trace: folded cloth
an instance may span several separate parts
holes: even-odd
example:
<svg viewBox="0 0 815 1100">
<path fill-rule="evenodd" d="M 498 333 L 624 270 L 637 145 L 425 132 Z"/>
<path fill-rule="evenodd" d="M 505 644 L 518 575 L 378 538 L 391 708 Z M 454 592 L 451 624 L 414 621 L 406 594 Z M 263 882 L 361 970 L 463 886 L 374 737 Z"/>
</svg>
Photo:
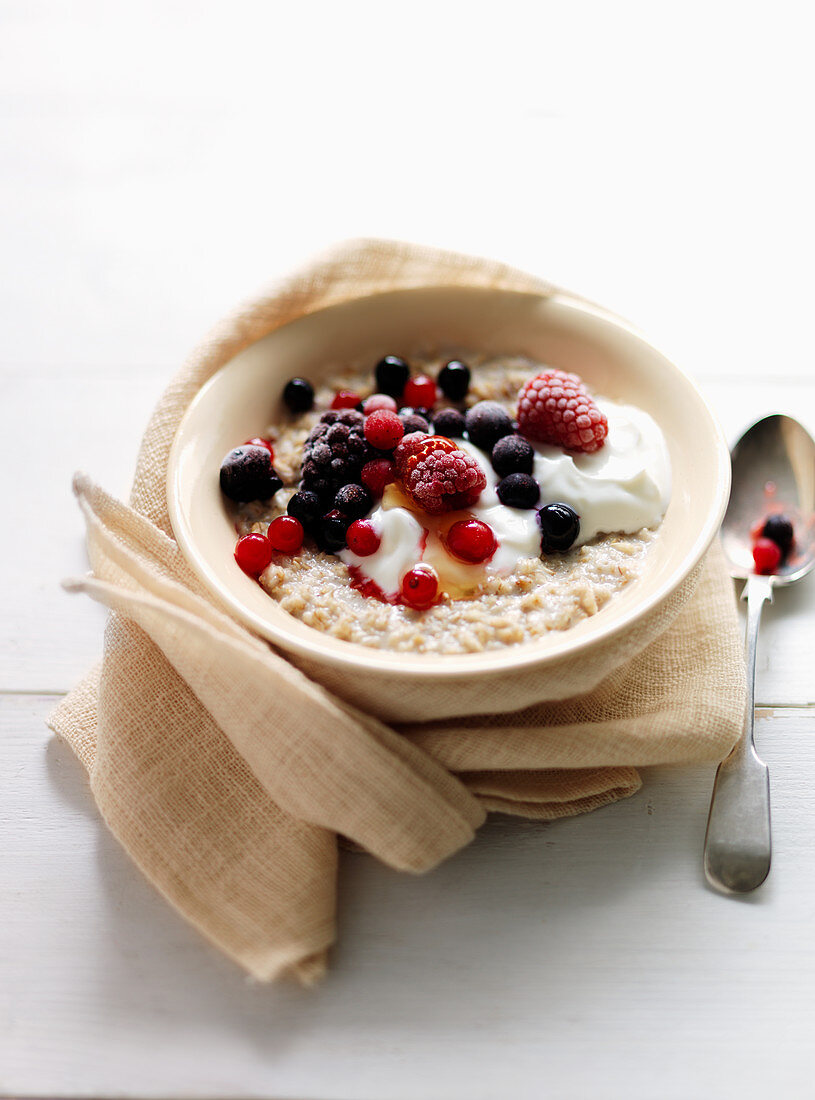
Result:
<svg viewBox="0 0 815 1100">
<path fill-rule="evenodd" d="M 744 671 L 732 586 L 716 546 L 645 632 L 614 635 L 591 670 L 590 691 L 579 676 L 558 678 L 559 693 L 533 669 L 513 711 L 472 694 L 463 713 L 395 729 L 359 706 L 329 675 L 306 674 L 231 617 L 197 580 L 172 537 L 165 495 L 166 461 L 180 418 L 202 384 L 238 351 L 280 326 L 331 304 L 387 290 L 433 285 L 494 287 L 546 294 L 554 289 L 528 275 L 488 261 L 393 242 L 359 241 L 339 247 L 223 322 L 188 362 L 161 399 L 143 440 L 129 507 L 78 475 L 74 488 L 86 521 L 92 575 L 65 583 L 110 607 L 102 662 L 50 715 L 51 729 L 68 741 L 89 772 L 93 794 L 106 823 L 144 873 L 187 920 L 258 980 L 289 974 L 308 984 L 322 975 L 334 934 L 338 835 L 401 871 L 425 872 L 469 842 L 489 810 L 546 820 L 586 811 L 633 794 L 641 784 L 636 765 L 721 760 L 740 734 L 745 703 Z"/>
</svg>

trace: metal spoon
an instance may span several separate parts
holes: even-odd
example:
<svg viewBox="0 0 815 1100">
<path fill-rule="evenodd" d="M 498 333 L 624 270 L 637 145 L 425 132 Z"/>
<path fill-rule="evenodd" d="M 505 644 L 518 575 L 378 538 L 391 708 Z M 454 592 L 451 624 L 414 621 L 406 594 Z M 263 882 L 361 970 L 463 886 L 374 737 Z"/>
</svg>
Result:
<svg viewBox="0 0 815 1100">
<path fill-rule="evenodd" d="M 789 416 L 771 415 L 752 425 L 731 451 L 733 478 L 730 498 L 722 528 L 722 543 L 734 578 L 746 579 L 741 598 L 748 602 L 745 647 L 748 683 L 747 708 L 742 736 L 728 757 L 720 765 L 715 779 L 706 833 L 704 859 L 705 874 L 710 884 L 729 892 L 746 893 L 760 886 L 769 873 L 771 857 L 769 771 L 754 749 L 754 694 L 757 636 L 764 603 L 772 601 L 773 587 L 792 584 L 808 574 L 815 564 L 815 530 L 812 523 L 815 504 L 815 443 L 803 426 Z M 794 524 L 795 541 L 791 552 L 772 576 L 755 574 L 750 529 L 770 511 L 781 509 Z"/>
</svg>

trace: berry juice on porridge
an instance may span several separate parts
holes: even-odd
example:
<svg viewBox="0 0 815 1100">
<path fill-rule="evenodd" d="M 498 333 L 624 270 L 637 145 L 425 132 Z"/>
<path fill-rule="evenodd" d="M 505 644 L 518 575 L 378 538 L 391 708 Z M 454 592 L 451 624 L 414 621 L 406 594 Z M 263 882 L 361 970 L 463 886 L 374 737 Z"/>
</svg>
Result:
<svg viewBox="0 0 815 1100">
<path fill-rule="evenodd" d="M 288 612 L 313 628 L 362 645 L 408 652 L 463 653 L 517 644 L 565 629 L 594 614 L 639 574 L 670 497 L 670 466 L 662 432 L 645 412 L 591 395 L 578 377 L 517 357 L 471 356 L 461 360 L 429 355 L 408 363 L 397 356 L 385 356 L 373 370 L 337 370 L 333 386 L 315 393 L 306 379 L 292 379 L 283 390 L 287 416 L 262 439 L 253 439 L 231 451 L 221 466 L 221 486 L 237 528 L 236 560 Z"/>
</svg>

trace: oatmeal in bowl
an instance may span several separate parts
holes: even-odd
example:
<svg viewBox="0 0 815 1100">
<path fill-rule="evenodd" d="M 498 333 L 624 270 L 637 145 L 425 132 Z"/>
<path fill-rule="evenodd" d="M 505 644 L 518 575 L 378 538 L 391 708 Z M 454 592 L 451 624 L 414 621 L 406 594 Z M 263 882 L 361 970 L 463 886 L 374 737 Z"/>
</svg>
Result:
<svg viewBox="0 0 815 1100">
<path fill-rule="evenodd" d="M 425 287 L 378 293 L 321 309 L 270 331 L 252 331 L 245 346 L 224 353 L 223 364 L 197 391 L 177 431 L 168 460 L 167 500 L 172 530 L 195 575 L 219 605 L 328 689 L 389 721 L 417 721 L 460 713 L 460 692 L 467 692 L 469 707 L 497 713 L 560 697 L 562 673 L 586 690 L 613 669 L 611 652 L 633 655 L 660 631 L 692 592 L 701 563 L 720 525 L 729 490 L 729 452 L 719 427 L 693 383 L 627 323 L 567 295 L 463 287 Z M 589 449 L 579 450 L 569 438 L 548 441 L 538 398 L 547 372 L 589 402 Z M 224 494 L 220 472 L 225 456 L 246 446 L 254 458 L 261 487 Z M 386 360 L 402 367 L 399 382 L 377 369 Z M 247 549 L 235 557 L 238 540 L 251 536 Z"/>
<path fill-rule="evenodd" d="M 345 366 L 316 391 L 308 379 L 294 376 L 282 387 L 282 415 L 263 435 L 230 450 L 220 467 L 220 485 L 237 533 L 235 560 L 285 611 L 308 626 L 350 643 L 407 653 L 463 654 L 522 644 L 565 630 L 598 612 L 641 573 L 670 499 L 670 461 L 661 430 L 644 410 L 591 395 L 579 377 L 519 356 L 492 356 L 471 352 L 453 359 L 440 352 L 407 359 L 390 353 L 367 370 Z"/>
</svg>

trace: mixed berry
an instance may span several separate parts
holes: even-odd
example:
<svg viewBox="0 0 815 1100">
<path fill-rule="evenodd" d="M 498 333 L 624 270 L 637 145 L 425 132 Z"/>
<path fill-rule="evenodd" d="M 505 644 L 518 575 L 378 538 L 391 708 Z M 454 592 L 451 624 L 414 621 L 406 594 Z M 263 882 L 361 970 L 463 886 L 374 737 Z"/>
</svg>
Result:
<svg viewBox="0 0 815 1100">
<path fill-rule="evenodd" d="M 523 510 L 538 520 L 541 554 L 566 552 L 580 536 L 580 517 L 567 503 L 541 500 L 541 487 L 535 476 L 535 444 L 543 443 L 589 454 L 604 445 L 608 422 L 577 376 L 545 369 L 521 387 L 515 419 L 500 402 L 485 400 L 467 405 L 472 370 L 462 360 L 447 360 L 434 378 L 425 373 L 412 374 L 407 360 L 388 354 L 374 368 L 375 391 L 366 396 L 350 389 L 338 389 L 314 422 L 315 390 L 306 378 L 292 378 L 283 389 L 283 403 L 294 416 L 309 413 L 312 426 L 302 449 L 299 484 L 285 503 L 285 512 L 272 520 L 265 531 L 256 530 L 238 539 L 234 558 L 246 573 L 257 578 L 278 555 L 295 554 L 306 543 L 332 555 L 347 551 L 362 561 L 379 553 L 383 536 L 376 523 L 377 502 L 386 497 L 425 521 L 424 542 L 432 527 L 451 561 L 482 567 L 494 557 L 500 543 L 491 525 L 468 511 L 477 505 L 489 481 L 471 447 L 483 453 L 495 474 L 497 499 L 505 508 Z M 275 452 L 271 441 L 255 437 L 227 454 L 220 468 L 222 493 L 236 503 L 271 500 L 284 486 L 274 466 Z M 422 610 L 428 608 L 445 596 L 438 572 L 419 552 L 415 563 L 402 572 L 399 593 L 384 595 L 357 564 L 350 564 L 352 584 L 364 593 Z M 768 528 L 755 546 L 768 542 L 780 553 L 786 553 L 792 540 L 791 527 L 785 550 L 779 550 L 785 536 L 777 522 L 768 520 Z"/>
<path fill-rule="evenodd" d="M 783 513 L 770 513 L 752 529 L 752 554 L 756 573 L 765 575 L 774 574 L 782 564 L 786 563 L 794 547 L 794 529 L 792 521 Z"/>
</svg>

